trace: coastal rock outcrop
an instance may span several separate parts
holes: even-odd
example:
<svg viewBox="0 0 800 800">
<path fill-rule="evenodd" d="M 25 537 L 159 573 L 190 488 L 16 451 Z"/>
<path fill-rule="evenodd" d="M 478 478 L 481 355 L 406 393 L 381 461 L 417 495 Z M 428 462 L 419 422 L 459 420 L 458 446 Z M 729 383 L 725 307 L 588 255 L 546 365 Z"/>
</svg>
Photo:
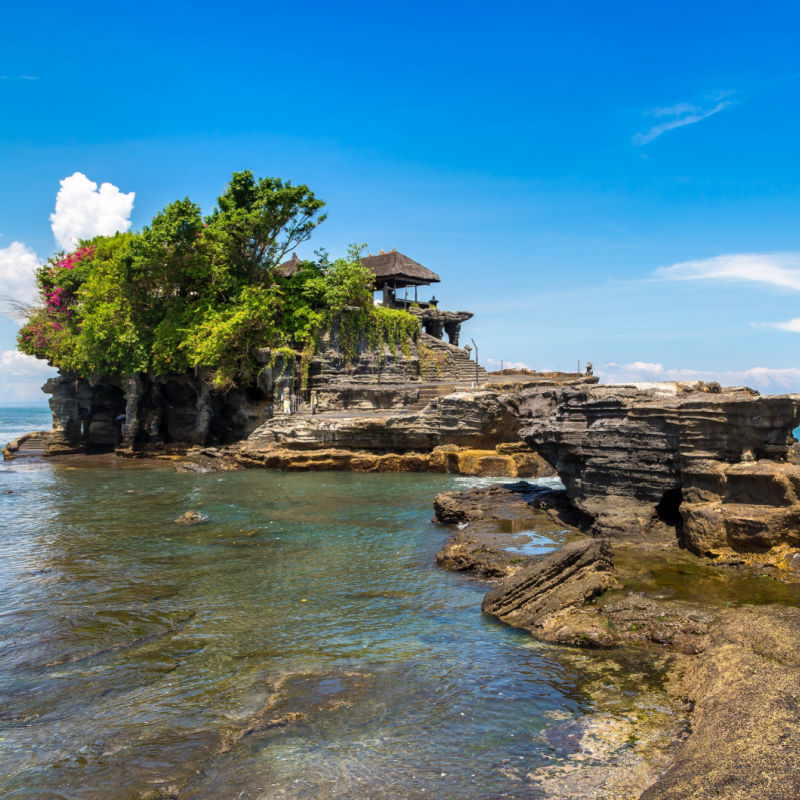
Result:
<svg viewBox="0 0 800 800">
<path fill-rule="evenodd" d="M 727 550 L 762 551 L 780 544 L 800 544 L 800 506 L 795 486 L 800 486 L 800 470 L 787 462 L 794 439 L 791 433 L 800 420 L 800 395 L 762 397 L 748 389 L 721 389 L 718 385 L 697 383 L 636 386 L 572 386 L 525 390 L 517 395 L 521 437 L 556 469 L 572 502 L 593 521 L 594 532 L 630 540 L 685 541 L 695 552 L 713 554 Z"/>
<path fill-rule="evenodd" d="M 49 440 L 49 432 L 43 431 L 37 431 L 24 434 L 7 443 L 2 449 L 2 453 L 4 460 L 8 461 L 21 456 L 26 456 L 43 455 Z"/>
<path fill-rule="evenodd" d="M 516 443 L 505 448 L 502 444 L 494 449 L 481 450 L 450 445 L 439 446 L 428 452 L 413 451 L 400 453 L 331 448 L 297 449 L 275 445 L 263 447 L 244 446 L 240 448 L 230 448 L 231 453 L 223 459 L 209 459 L 189 452 L 179 466 L 179 471 L 213 471 L 230 468 L 231 463 L 241 466 L 306 471 L 347 470 L 357 472 L 429 472 L 470 475 L 486 477 L 541 477 L 554 475 L 552 467 L 523 444 Z"/>
<path fill-rule="evenodd" d="M 434 399 L 424 408 L 414 412 L 401 412 L 378 416 L 373 414 L 364 416 L 344 415 L 286 415 L 269 420 L 250 435 L 243 447 L 243 453 L 263 450 L 275 445 L 297 449 L 340 448 L 373 452 L 389 452 L 430 451 L 438 446 L 450 444 L 474 448 L 493 448 L 500 442 L 518 442 L 518 420 L 514 408 L 505 397 L 490 391 L 458 392 Z"/>
<path fill-rule="evenodd" d="M 792 800 L 800 796 L 800 657 L 796 644 L 800 635 L 800 608 L 771 606 L 750 606 L 722 611 L 710 628 L 709 645 L 703 653 L 689 663 L 684 679 L 686 697 L 693 703 L 691 736 L 681 745 L 670 768 L 641 795 L 641 800 L 709 800 L 723 797 L 727 800 Z"/>
<path fill-rule="evenodd" d="M 434 498 L 434 518 L 440 524 L 457 526 L 456 532 L 448 538 L 441 550 L 436 555 L 436 564 L 447 569 L 467 572 L 485 578 L 504 578 L 514 573 L 532 560 L 519 549 L 528 540 L 523 530 L 553 527 L 554 521 L 560 528 L 573 527 L 580 521 L 564 492 L 524 481 L 486 486 L 460 492 L 442 492 Z"/>
<path fill-rule="evenodd" d="M 583 539 L 569 543 L 560 548 L 523 567 L 485 595 L 482 606 L 483 612 L 493 615 L 511 626 L 528 630 L 540 638 L 571 644 L 577 633 L 569 620 L 570 613 L 583 609 L 587 602 L 615 584 L 613 572 L 613 551 L 607 539 Z M 579 635 L 585 643 L 600 645 L 614 643 L 601 614 L 583 611 Z"/>
</svg>

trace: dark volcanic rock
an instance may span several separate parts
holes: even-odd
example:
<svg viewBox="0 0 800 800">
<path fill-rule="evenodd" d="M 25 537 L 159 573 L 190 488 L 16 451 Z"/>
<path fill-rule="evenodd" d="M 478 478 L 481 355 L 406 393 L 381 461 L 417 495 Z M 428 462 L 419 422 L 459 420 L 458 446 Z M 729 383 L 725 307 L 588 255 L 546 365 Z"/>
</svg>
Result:
<svg viewBox="0 0 800 800">
<path fill-rule="evenodd" d="M 511 520 L 529 517 L 536 511 L 547 511 L 565 525 L 577 528 L 581 522 L 581 515 L 572 506 L 564 491 L 552 489 L 524 481 L 487 486 L 460 492 L 445 492 L 437 494 L 433 501 L 436 520 L 443 524 L 460 524 L 483 520 Z"/>
<path fill-rule="evenodd" d="M 685 540 L 697 553 L 720 552 L 725 549 L 762 550 L 781 544 L 800 544 L 800 508 L 795 487 L 800 486 L 800 466 L 785 462 L 795 441 L 790 433 L 800 420 L 800 396 L 761 397 L 749 389 L 723 389 L 711 384 L 656 384 L 644 388 L 633 386 L 594 386 L 529 389 L 517 395 L 521 437 L 555 467 L 572 502 L 593 520 L 595 532 L 631 540 Z M 773 504 L 779 511 L 767 513 Z"/>
<path fill-rule="evenodd" d="M 513 573 L 523 564 L 531 560 L 507 548 L 526 542 L 514 540 L 515 534 L 498 534 L 498 525 L 518 530 L 518 525 L 525 524 L 535 527 L 543 523 L 551 525 L 554 519 L 562 526 L 575 527 L 579 522 L 580 515 L 571 505 L 564 492 L 522 481 L 472 489 L 462 492 L 447 492 L 438 494 L 434 500 L 435 520 L 443 524 L 459 526 L 460 530 L 451 536 L 436 556 L 436 563 L 441 567 L 457 571 L 466 571 L 482 577 L 497 578 Z"/>
<path fill-rule="evenodd" d="M 560 549 L 522 568 L 488 593 L 483 600 L 482 610 L 513 626 L 531 631 L 541 638 L 564 641 L 558 634 L 566 612 L 581 608 L 590 600 L 615 583 L 613 572 L 613 553 L 610 543 L 604 539 L 584 539 L 569 543 Z M 611 643 L 612 636 L 601 636 L 594 642 L 598 644 Z"/>
</svg>

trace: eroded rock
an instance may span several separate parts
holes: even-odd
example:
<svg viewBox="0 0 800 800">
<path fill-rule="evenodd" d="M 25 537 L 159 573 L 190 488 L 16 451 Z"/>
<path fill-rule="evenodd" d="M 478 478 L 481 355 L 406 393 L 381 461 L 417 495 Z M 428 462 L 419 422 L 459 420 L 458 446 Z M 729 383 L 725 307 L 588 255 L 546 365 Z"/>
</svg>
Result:
<svg viewBox="0 0 800 800">
<path fill-rule="evenodd" d="M 794 439 L 791 433 L 800 420 L 800 395 L 761 397 L 750 389 L 721 389 L 718 385 L 694 383 L 639 386 L 588 386 L 529 389 L 518 394 L 521 436 L 555 468 L 574 504 L 592 520 L 594 532 L 629 541 L 685 542 L 696 552 L 705 554 L 730 550 L 763 549 L 800 542 L 800 505 L 796 488 L 800 483 L 800 468 L 786 460 L 792 458 Z"/>
<path fill-rule="evenodd" d="M 615 584 L 613 573 L 613 551 L 607 539 L 583 539 L 566 544 L 560 549 L 524 566 L 485 596 L 482 605 L 483 612 L 497 617 L 507 624 L 530 631 L 539 637 L 557 641 L 564 640 L 559 635 L 565 616 L 572 611 L 583 608 L 587 602 Z M 586 629 L 583 633 L 587 640 L 600 644 L 614 642 L 599 614 L 586 617 Z"/>
</svg>

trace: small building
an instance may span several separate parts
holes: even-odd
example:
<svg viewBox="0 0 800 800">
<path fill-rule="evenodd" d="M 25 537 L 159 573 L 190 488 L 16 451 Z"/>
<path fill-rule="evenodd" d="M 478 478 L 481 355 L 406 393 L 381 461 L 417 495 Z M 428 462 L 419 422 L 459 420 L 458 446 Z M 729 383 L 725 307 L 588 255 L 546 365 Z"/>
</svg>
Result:
<svg viewBox="0 0 800 800">
<path fill-rule="evenodd" d="M 383 292 L 383 305 L 388 307 L 407 308 L 413 301 L 422 307 L 429 307 L 431 303 L 420 303 L 418 299 L 418 287 L 440 282 L 440 277 L 431 270 L 396 250 L 375 254 L 361 258 L 361 263 L 375 271 L 375 290 Z M 414 287 L 414 297 L 412 302 L 408 297 L 408 287 Z M 397 289 L 405 289 L 404 299 L 397 299 Z"/>
<path fill-rule="evenodd" d="M 298 257 L 294 251 L 290 258 L 273 269 L 278 276 L 285 278 L 291 277 L 298 272 L 303 262 Z"/>
</svg>

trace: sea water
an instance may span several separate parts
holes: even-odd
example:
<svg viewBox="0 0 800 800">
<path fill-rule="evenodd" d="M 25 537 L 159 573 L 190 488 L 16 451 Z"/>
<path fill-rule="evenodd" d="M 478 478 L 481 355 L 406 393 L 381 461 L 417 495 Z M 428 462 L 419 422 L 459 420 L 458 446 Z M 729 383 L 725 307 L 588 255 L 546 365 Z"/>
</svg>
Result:
<svg viewBox="0 0 800 800">
<path fill-rule="evenodd" d="M 628 711 L 640 702 L 639 690 L 606 679 L 601 700 L 586 688 L 598 666 L 590 653 L 577 659 L 479 613 L 486 583 L 435 567 L 434 556 L 449 532 L 431 522 L 433 497 L 438 491 L 469 488 L 476 479 L 428 474 L 286 473 L 264 470 L 211 474 L 179 474 L 167 466 L 108 457 L 54 461 L 20 459 L 0 464 L 0 796 L 10 800 L 139 798 L 166 785 L 179 788 L 181 800 L 225 798 L 438 798 L 443 799 L 576 797 L 559 783 L 541 784 L 541 776 L 579 754 L 583 766 L 592 762 L 578 731 L 603 703 Z M 172 521 L 189 508 L 208 516 L 208 523 L 183 528 Z M 6 423 L 8 432 L 30 422 Z"/>
</svg>

